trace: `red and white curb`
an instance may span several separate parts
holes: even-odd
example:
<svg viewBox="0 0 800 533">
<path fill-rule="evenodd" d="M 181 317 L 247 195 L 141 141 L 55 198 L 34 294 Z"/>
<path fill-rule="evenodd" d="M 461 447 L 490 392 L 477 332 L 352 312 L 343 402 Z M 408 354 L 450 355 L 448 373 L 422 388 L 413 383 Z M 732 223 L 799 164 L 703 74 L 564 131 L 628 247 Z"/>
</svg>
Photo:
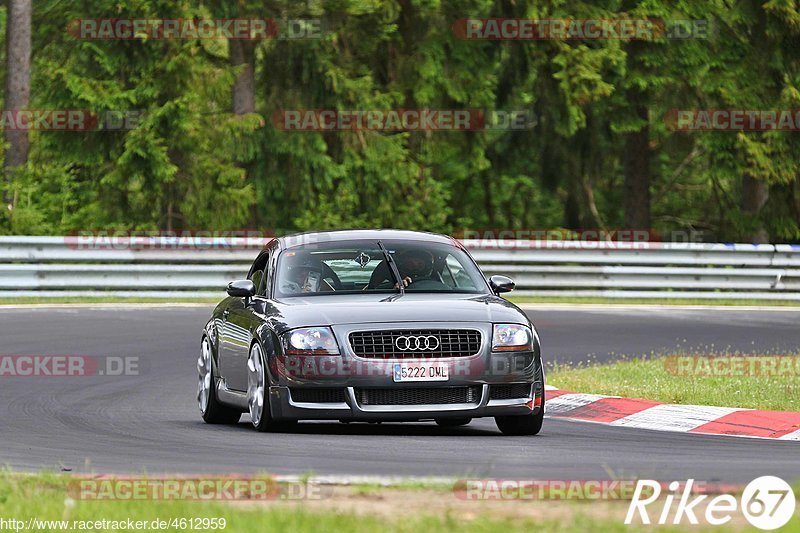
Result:
<svg viewBox="0 0 800 533">
<path fill-rule="evenodd" d="M 788 412 L 705 406 L 665 404 L 647 400 L 589 394 L 573 393 L 546 386 L 546 415 L 550 417 L 592 422 L 614 426 L 686 433 L 762 438 L 791 441 L 800 441 L 800 412 Z"/>
</svg>

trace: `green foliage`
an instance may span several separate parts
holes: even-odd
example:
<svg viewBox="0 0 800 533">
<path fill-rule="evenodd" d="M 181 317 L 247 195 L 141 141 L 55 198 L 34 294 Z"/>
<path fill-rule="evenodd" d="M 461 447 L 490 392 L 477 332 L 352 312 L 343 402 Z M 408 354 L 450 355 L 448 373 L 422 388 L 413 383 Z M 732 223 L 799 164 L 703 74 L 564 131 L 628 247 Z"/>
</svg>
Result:
<svg viewBox="0 0 800 533">
<path fill-rule="evenodd" d="M 208 2 L 153 0 L 46 0 L 34 3 L 32 109 L 134 110 L 142 113 L 132 130 L 84 132 L 32 132 L 29 164 L 15 175 L 8 189 L 15 208 L 0 218 L 0 233 L 59 233 L 77 229 L 227 229 L 244 227 L 282 231 L 322 228 L 387 226 L 446 231 L 468 228 L 622 227 L 624 137 L 645 124 L 630 99 L 636 93 L 647 109 L 652 155 L 652 226 L 658 231 L 703 230 L 719 240 L 745 240 L 759 227 L 774 241 L 800 241 L 800 148 L 796 133 L 675 132 L 664 119 L 671 109 L 800 109 L 800 11 L 795 2 L 758 0 L 690 2 L 686 0 L 534 0 L 527 2 L 476 0 L 341 0 Z M 83 18 L 158 18 L 229 17 L 314 18 L 323 21 L 321 39 L 272 39 L 256 45 L 255 80 L 256 115 L 232 115 L 231 89 L 242 68 L 230 66 L 225 40 L 167 40 L 91 41 L 75 39 L 66 29 L 71 21 Z M 276 111 L 290 109 L 384 110 L 419 109 L 527 110 L 537 116 L 535 128 L 519 131 L 432 132 L 284 132 L 270 120 Z M 713 28 L 708 39 L 598 40 L 488 41 L 458 39 L 452 29 L 455 20 L 466 17 L 707 19 Z M 745 174 L 769 187 L 769 199 L 759 213 L 743 211 L 741 182 Z"/>
</svg>

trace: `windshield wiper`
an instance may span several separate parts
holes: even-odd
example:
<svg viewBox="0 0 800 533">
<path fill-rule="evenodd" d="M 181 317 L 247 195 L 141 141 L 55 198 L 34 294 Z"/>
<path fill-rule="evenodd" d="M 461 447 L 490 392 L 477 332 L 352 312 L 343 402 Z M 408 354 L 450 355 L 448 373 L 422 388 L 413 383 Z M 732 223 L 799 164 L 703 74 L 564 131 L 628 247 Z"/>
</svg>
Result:
<svg viewBox="0 0 800 533">
<path fill-rule="evenodd" d="M 400 273 L 393 258 L 386 248 L 380 239 L 377 243 L 383 254 L 386 262 L 390 269 L 397 282 L 397 287 L 401 295 L 404 295 L 404 285 L 402 281 Z"/>
</svg>

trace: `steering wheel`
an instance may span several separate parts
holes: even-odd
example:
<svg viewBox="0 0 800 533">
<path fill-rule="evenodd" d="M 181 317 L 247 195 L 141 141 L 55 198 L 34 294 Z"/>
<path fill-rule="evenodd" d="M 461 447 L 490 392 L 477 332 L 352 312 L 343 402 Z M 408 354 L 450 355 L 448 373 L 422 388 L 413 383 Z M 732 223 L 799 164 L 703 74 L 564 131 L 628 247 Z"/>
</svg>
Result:
<svg viewBox="0 0 800 533">
<path fill-rule="evenodd" d="M 340 290 L 342 289 L 342 284 L 340 279 L 333 269 L 328 265 L 322 262 L 322 281 L 326 283 L 333 291 Z M 332 284 L 326 281 L 329 277 L 333 282 Z"/>
<path fill-rule="evenodd" d="M 389 288 L 394 283 L 389 281 L 391 274 L 388 266 L 384 260 L 382 260 L 373 271 L 367 284 L 363 287 L 363 291 L 387 288 L 381 286 L 389 282 Z"/>
</svg>

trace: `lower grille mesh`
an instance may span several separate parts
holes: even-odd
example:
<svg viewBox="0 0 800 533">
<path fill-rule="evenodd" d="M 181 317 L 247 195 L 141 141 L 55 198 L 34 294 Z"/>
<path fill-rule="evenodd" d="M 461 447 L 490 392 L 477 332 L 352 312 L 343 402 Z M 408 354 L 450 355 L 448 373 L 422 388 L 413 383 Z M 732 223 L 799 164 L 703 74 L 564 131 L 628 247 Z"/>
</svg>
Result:
<svg viewBox="0 0 800 533">
<path fill-rule="evenodd" d="M 480 401 L 481 393 L 481 386 L 463 386 L 462 387 L 424 388 L 370 389 L 365 388 L 355 389 L 356 397 L 361 405 L 425 405 L 448 404 L 476 404 Z"/>
<path fill-rule="evenodd" d="M 528 383 L 517 383 L 515 384 L 491 385 L 490 388 L 490 400 L 503 400 L 529 398 L 532 384 Z"/>
<path fill-rule="evenodd" d="M 290 393 L 293 401 L 303 403 L 345 403 L 345 398 L 344 389 L 338 388 L 291 388 Z"/>
</svg>

